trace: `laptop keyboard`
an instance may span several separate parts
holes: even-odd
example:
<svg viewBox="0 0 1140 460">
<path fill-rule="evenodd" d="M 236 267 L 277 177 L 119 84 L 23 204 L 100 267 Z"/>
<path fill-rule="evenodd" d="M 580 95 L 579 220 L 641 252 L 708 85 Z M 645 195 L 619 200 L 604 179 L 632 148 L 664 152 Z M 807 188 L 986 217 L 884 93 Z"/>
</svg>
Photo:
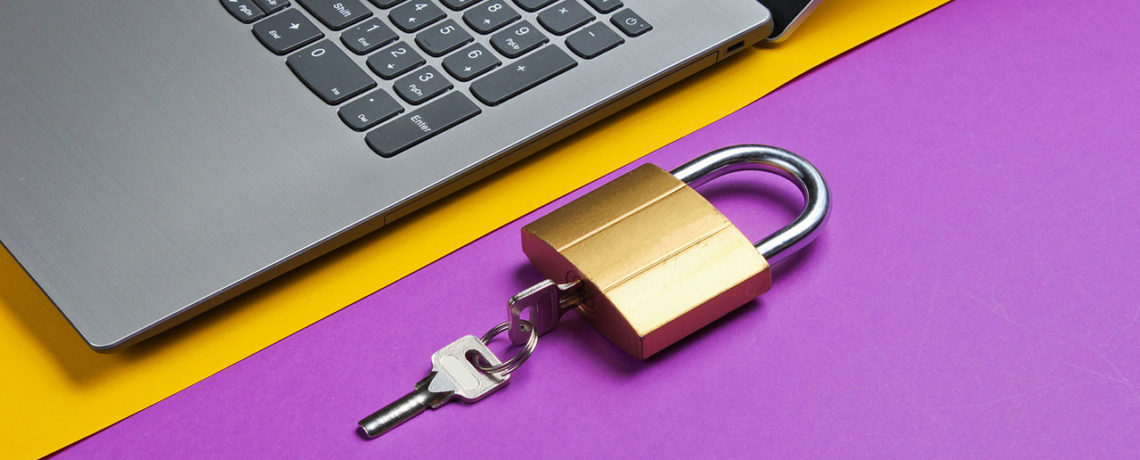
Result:
<svg viewBox="0 0 1140 460">
<path fill-rule="evenodd" d="M 380 156 L 390 157 L 503 103 L 625 43 L 625 39 L 639 37 L 653 28 L 646 20 L 616 0 L 371 0 L 369 6 L 360 0 L 295 0 L 303 10 L 338 37 L 331 37 L 287 0 L 220 0 L 228 12 L 243 23 L 253 23 L 252 33 L 269 51 L 285 57 L 285 64 L 314 94 L 330 105 L 339 105 L 338 115 L 349 129 L 364 132 L 367 144 Z M 349 55 L 365 56 L 365 67 Z"/>
</svg>

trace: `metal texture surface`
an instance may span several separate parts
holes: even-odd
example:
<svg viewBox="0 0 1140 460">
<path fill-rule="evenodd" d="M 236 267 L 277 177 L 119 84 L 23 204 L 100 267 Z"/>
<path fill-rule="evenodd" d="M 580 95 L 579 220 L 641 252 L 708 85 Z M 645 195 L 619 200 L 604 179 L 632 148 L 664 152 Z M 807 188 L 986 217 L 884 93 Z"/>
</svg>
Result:
<svg viewBox="0 0 1140 460">
<path fill-rule="evenodd" d="M 581 282 L 577 281 L 569 283 L 557 284 L 548 279 L 540 282 L 515 295 L 508 301 L 509 333 L 509 338 L 514 345 L 522 345 L 528 341 L 530 333 L 524 326 L 523 311 L 529 311 L 529 320 L 538 336 L 544 335 L 556 329 L 562 316 L 567 312 L 576 308 L 582 301 L 582 287 Z"/>
<path fill-rule="evenodd" d="M 216 2 L 83 2 L 3 0 L 0 4 L 0 39 L 8 45 L 0 53 L 0 225 L 0 240 L 94 349 L 109 350 L 164 329 L 501 168 L 712 62 L 731 44 L 759 41 L 770 29 L 768 12 L 752 0 L 723 0 L 714 8 L 686 0 L 628 0 L 624 2 L 652 23 L 655 30 L 599 57 L 392 159 L 380 158 L 365 146 L 362 135 L 345 127 L 332 108 L 311 94 L 284 65 L 284 58 L 269 52 Z M 338 35 L 319 25 L 329 38 Z"/>
<path fill-rule="evenodd" d="M 679 179 L 653 165 L 644 165 L 522 228 L 522 249 L 541 274 L 557 282 L 583 281 L 585 294 L 580 311 L 592 326 L 632 356 L 645 359 L 769 290 L 771 282 L 770 266 L 736 227 L 703 197 Z"/>
<path fill-rule="evenodd" d="M 825 224 L 829 215 L 830 203 L 830 192 L 820 172 L 807 160 L 787 150 L 763 145 L 740 145 L 720 149 L 705 155 L 675 169 L 672 174 L 690 186 L 695 188 L 725 174 L 748 170 L 764 171 L 779 175 L 795 183 L 803 195 L 805 202 L 804 209 L 794 221 L 775 233 L 755 243 L 756 250 L 771 264 L 775 264 L 812 242 L 818 235 L 817 230 Z"/>
</svg>

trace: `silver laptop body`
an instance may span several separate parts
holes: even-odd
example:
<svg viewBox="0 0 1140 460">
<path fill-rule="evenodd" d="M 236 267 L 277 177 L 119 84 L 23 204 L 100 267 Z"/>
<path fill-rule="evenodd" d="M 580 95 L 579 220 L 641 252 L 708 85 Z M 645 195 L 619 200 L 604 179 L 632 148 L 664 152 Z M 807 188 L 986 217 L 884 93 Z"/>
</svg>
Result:
<svg viewBox="0 0 1140 460">
<path fill-rule="evenodd" d="M 493 106 L 471 93 L 482 77 L 463 82 L 444 72 L 446 57 L 422 52 L 424 65 L 439 69 L 452 87 L 433 100 L 460 92 L 479 112 L 391 157 L 379 156 L 365 141 L 368 132 L 405 120 L 433 102 L 414 104 L 395 96 L 397 80 L 378 77 L 365 56 L 348 51 L 339 37 L 352 27 L 334 30 L 303 6 L 318 1 L 297 1 L 247 25 L 230 13 L 235 0 L 66 2 L 61 0 L 0 0 L 0 224 L 0 240 L 94 350 L 110 350 L 152 335 L 500 169 L 663 88 L 766 38 L 772 29 L 770 12 L 755 0 L 623 0 L 621 9 L 603 13 L 584 0 L 577 1 L 594 16 L 593 22 L 561 35 L 546 30 L 541 13 L 506 3 L 549 39 L 542 47 L 559 47 L 576 66 Z M 315 53 L 313 44 L 278 56 L 250 33 L 258 24 L 291 9 L 298 12 L 377 84 L 339 104 L 329 104 L 304 85 L 287 62 L 294 53 Z M 337 113 L 343 107 L 378 89 L 392 96 L 403 112 L 366 132 L 351 130 Z M 601 22 L 624 42 L 589 60 L 567 50 L 567 38 L 582 27 Z M 393 26 L 392 11 L 414 0 L 386 9 L 364 1 L 362 6 L 398 34 L 398 41 L 418 47 L 417 36 Z M 622 31 L 616 15 L 628 8 L 652 28 L 634 37 Z M 493 0 L 483 0 L 453 11 L 444 0 L 430 0 L 449 20 L 466 27 L 464 14 Z M 494 35 L 470 31 L 475 43 L 495 53 Z M 483 76 L 518 65 L 528 54 L 515 58 L 495 54 L 501 64 Z"/>
</svg>

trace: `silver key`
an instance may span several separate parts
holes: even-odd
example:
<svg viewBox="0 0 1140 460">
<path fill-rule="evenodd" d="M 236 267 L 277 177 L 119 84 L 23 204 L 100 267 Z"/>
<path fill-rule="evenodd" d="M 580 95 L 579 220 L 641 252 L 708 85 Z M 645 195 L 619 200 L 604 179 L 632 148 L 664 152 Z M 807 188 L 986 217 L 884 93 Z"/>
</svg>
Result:
<svg viewBox="0 0 1140 460">
<path fill-rule="evenodd" d="M 473 352 L 482 356 L 483 360 L 494 367 L 502 363 L 478 337 L 468 335 L 432 354 L 432 372 L 415 385 L 415 390 L 360 421 L 359 426 L 363 434 L 370 438 L 378 437 L 429 408 L 433 410 L 458 397 L 468 402 L 476 402 L 509 383 L 508 373 L 488 373 L 477 368 L 467 357 Z"/>
<path fill-rule="evenodd" d="M 541 282 L 517 294 L 508 301 L 509 329 L 509 338 L 514 345 L 522 345 L 527 342 L 530 334 L 529 330 L 523 326 L 522 313 L 527 308 L 531 309 L 529 320 L 540 337 L 556 328 L 563 314 L 575 308 L 583 302 L 581 280 L 563 284 L 557 284 L 548 279 Z"/>
</svg>

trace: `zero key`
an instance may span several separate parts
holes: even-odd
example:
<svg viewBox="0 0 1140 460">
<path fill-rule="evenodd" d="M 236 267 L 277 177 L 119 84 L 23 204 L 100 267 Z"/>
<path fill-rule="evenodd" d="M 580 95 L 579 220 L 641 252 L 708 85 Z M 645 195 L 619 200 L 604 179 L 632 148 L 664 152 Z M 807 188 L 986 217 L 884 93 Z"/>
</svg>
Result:
<svg viewBox="0 0 1140 460">
<path fill-rule="evenodd" d="M 327 38 L 289 56 L 286 60 L 288 66 L 306 86 L 326 102 L 333 105 L 338 104 L 376 86 L 375 81 L 340 49 Z"/>
</svg>

